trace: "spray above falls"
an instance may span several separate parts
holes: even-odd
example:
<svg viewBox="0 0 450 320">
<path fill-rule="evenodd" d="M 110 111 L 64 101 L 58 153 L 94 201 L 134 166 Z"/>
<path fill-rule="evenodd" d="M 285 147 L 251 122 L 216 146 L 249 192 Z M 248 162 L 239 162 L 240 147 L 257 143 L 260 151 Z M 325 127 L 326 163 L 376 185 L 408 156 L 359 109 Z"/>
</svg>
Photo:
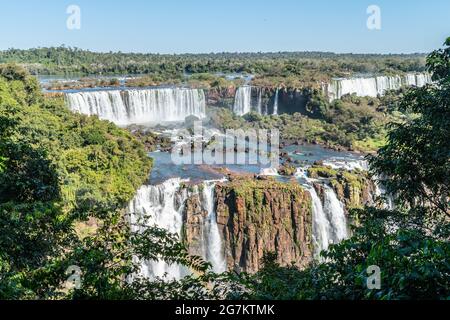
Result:
<svg viewBox="0 0 450 320">
<path fill-rule="evenodd" d="M 206 108 L 206 100 L 203 90 L 197 89 L 175 88 L 157 88 L 155 89 L 131 90 L 123 90 L 85 91 L 70 93 L 66 93 L 65 97 L 69 109 L 75 112 L 87 115 L 96 115 L 101 119 L 111 121 L 119 125 L 140 124 L 184 121 L 186 117 L 191 115 L 201 118 L 205 118 Z"/>
</svg>

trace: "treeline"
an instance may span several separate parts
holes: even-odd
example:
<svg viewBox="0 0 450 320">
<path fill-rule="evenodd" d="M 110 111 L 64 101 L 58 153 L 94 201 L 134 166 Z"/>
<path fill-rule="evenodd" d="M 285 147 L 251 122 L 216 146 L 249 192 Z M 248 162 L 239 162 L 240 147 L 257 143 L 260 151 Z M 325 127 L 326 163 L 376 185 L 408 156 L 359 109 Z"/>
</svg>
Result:
<svg viewBox="0 0 450 320">
<path fill-rule="evenodd" d="M 33 74 L 68 74 L 79 73 L 87 75 L 100 74 L 157 74 L 167 77 L 181 77 L 186 74 L 203 73 L 246 73 L 263 76 L 280 77 L 296 76 L 301 78 L 306 75 L 317 74 L 319 79 L 324 77 L 345 76 L 357 73 L 371 73 L 396 74 L 400 73 L 425 70 L 425 55 L 419 54 L 400 55 L 396 54 L 383 55 L 371 54 L 337 54 L 326 52 L 289 52 L 267 53 L 221 53 L 199 54 L 179 54 L 175 55 L 161 54 L 126 53 L 118 52 L 98 53 L 80 49 L 62 46 L 49 48 L 40 48 L 25 50 L 11 49 L 0 52 L 0 63 L 14 62 L 22 64 Z"/>
<path fill-rule="evenodd" d="M 299 270 L 294 266 L 283 267 L 277 264 L 273 254 L 266 254 L 262 270 L 253 275 L 230 272 L 219 275 L 211 272 L 210 265 L 198 257 L 189 256 L 185 246 L 179 242 L 179 238 L 144 221 L 131 222 L 139 232 L 132 232 L 124 212 L 127 203 L 146 178 L 151 165 L 141 144 L 127 132 L 106 121 L 100 121 L 96 118 L 73 114 L 64 108 L 62 101 L 43 98 L 35 78 L 22 69 L 8 65 L 0 67 L 0 299 L 164 299 L 318 299 L 449 299 L 450 295 L 450 227 L 449 223 L 450 149 L 450 37 L 444 49 L 435 51 L 429 56 L 427 64 L 436 83 L 420 88 L 409 88 L 399 102 L 400 111 L 418 115 L 392 126 L 386 144 L 370 162 L 372 175 L 384 178 L 381 182 L 389 193 L 395 195 L 396 210 L 369 208 L 352 211 L 352 237 L 322 253 L 324 259 Z M 179 281 L 165 281 L 138 277 L 139 260 L 157 260 L 185 265 L 195 272 Z M 83 273 L 82 286 L 66 288 L 69 266 L 77 266 Z M 367 285 L 367 269 L 376 265 L 380 271 L 380 286 L 374 289 Z M 317 103 L 321 113 L 331 119 L 347 112 L 345 104 L 333 106 L 330 110 Z"/>
</svg>

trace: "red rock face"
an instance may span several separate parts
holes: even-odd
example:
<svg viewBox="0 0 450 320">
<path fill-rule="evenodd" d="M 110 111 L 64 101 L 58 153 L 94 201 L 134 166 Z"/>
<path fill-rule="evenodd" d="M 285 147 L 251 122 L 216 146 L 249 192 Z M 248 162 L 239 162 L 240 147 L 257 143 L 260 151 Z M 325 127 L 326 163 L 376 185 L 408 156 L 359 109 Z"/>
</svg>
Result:
<svg viewBox="0 0 450 320">
<path fill-rule="evenodd" d="M 184 227 L 182 235 L 183 241 L 187 246 L 190 254 L 195 255 L 202 256 L 204 253 L 204 243 L 205 239 L 204 234 L 204 221 L 208 213 L 202 208 L 201 203 L 200 196 L 196 194 L 187 199 L 183 216 L 183 223 Z"/>
<path fill-rule="evenodd" d="M 223 106 L 231 107 L 234 101 L 235 94 L 236 92 L 236 88 L 234 87 L 230 87 L 226 88 L 213 88 L 205 91 L 208 106 L 220 106 L 225 107 Z"/>
<path fill-rule="evenodd" d="M 311 246 L 311 200 L 309 194 L 296 184 L 282 184 L 272 181 L 257 181 L 247 182 L 236 181 L 238 182 L 219 184 L 216 188 L 216 200 L 218 224 L 223 234 L 226 258 L 229 270 L 242 271 L 253 273 L 261 269 L 261 260 L 265 252 L 272 252 L 277 253 L 279 263 L 283 265 L 294 264 L 301 267 L 311 261 L 312 253 Z"/>
<path fill-rule="evenodd" d="M 309 193 L 296 182 L 288 183 L 280 183 L 270 179 L 262 180 L 256 180 L 248 176 L 233 176 L 232 181 L 217 184 L 215 190 L 215 204 L 217 216 L 217 221 L 223 244 L 228 270 L 253 273 L 261 269 L 261 261 L 265 253 L 272 252 L 278 254 L 278 262 L 284 266 L 293 264 L 302 268 L 312 260 L 312 201 Z M 184 215 L 184 239 L 191 253 L 195 255 L 203 255 L 205 238 L 203 227 L 207 214 L 201 206 L 201 198 L 197 195 L 193 195 L 186 203 Z M 359 207 L 372 202 L 371 196 L 374 183 L 364 176 L 355 176 L 359 182 L 335 179 L 332 184 L 339 199 L 345 204 L 346 208 Z M 315 187 L 319 196 L 323 199 L 324 190 L 322 185 L 317 183 Z"/>
</svg>

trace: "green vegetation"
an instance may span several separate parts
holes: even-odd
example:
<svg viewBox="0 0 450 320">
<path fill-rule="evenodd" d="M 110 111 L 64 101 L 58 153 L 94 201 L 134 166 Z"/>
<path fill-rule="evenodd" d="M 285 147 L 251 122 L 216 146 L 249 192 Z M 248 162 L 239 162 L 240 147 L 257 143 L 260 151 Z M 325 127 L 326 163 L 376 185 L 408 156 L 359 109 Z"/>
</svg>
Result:
<svg viewBox="0 0 450 320">
<path fill-rule="evenodd" d="M 338 197 L 345 205 L 346 209 L 360 208 L 369 201 L 370 195 L 375 192 L 373 182 L 370 178 L 367 172 L 359 170 L 348 171 L 344 169 L 332 169 L 331 167 L 320 165 L 314 165 L 309 167 L 307 171 L 310 178 L 317 179 L 321 178 L 328 179 L 329 183 L 335 191 Z"/>
<path fill-rule="evenodd" d="M 141 145 L 127 132 L 106 121 L 100 121 L 94 117 L 74 115 L 66 109 L 62 99 L 45 99 L 41 96 L 38 85 L 33 77 L 22 75 L 19 68 L 16 72 L 13 66 L 7 65 L 0 70 L 3 77 L 0 81 L 2 128 L 2 155 L 5 159 L 4 170 L 9 173 L 1 177 L 1 199 L 16 199 L 20 201 L 36 198 L 43 199 L 61 199 L 64 209 L 69 211 L 74 209 L 84 213 L 114 210 L 130 199 L 138 186 L 142 185 L 151 165 Z M 30 159 L 30 166 L 23 165 L 23 159 Z M 42 179 L 32 179 L 35 175 Z"/>
<path fill-rule="evenodd" d="M 409 90 L 401 102 L 402 107 L 411 109 L 418 116 L 399 124 L 395 124 L 388 137 L 386 146 L 381 149 L 379 154 L 371 159 L 372 172 L 386 177 L 383 181 L 390 192 L 396 196 L 396 210 L 383 210 L 368 208 L 352 210 L 353 221 L 359 222 L 353 228 L 353 236 L 337 245 L 332 245 L 327 252 L 322 252 L 325 262 L 314 264 L 304 270 L 293 267 L 279 267 L 273 254 L 264 259 L 265 267 L 255 275 L 242 277 L 236 282 L 245 281 L 248 291 L 240 297 L 255 299 L 376 299 L 384 300 L 395 299 L 450 299 L 450 266 L 448 261 L 450 256 L 449 192 L 450 146 L 448 142 L 450 138 L 450 37 L 445 49 L 436 51 L 429 56 L 427 62 L 436 84 Z M 379 289 L 370 289 L 367 285 L 368 266 L 378 266 L 381 271 L 381 285 Z M 353 177 L 343 177 L 353 182 Z"/>
<path fill-rule="evenodd" d="M 269 79 L 271 84 L 279 85 L 283 83 L 297 87 L 296 83 L 302 82 L 302 88 L 305 83 L 316 83 L 335 76 L 340 77 L 347 76 L 357 73 L 373 73 L 396 74 L 414 71 L 425 71 L 425 56 L 420 54 L 404 55 L 373 55 L 351 54 L 337 54 L 322 52 L 239 53 L 195 54 L 170 55 L 111 52 L 107 53 L 97 53 L 75 48 L 67 48 L 63 46 L 55 48 L 41 48 L 26 50 L 12 49 L 0 52 L 0 63 L 13 62 L 24 64 L 30 72 L 42 74 L 70 74 L 79 73 L 87 75 L 96 74 L 148 74 L 151 79 L 156 82 L 175 81 L 182 79 L 186 74 L 221 73 L 243 73 L 256 75 L 261 77 L 255 81 L 261 83 Z"/>
<path fill-rule="evenodd" d="M 303 196 L 304 191 L 300 185 L 296 183 L 287 183 L 279 182 L 274 179 L 268 176 L 266 180 L 258 180 L 251 178 L 245 177 L 234 177 L 233 180 L 225 185 L 226 188 L 233 191 L 237 196 L 242 197 L 248 204 L 254 201 L 262 203 L 264 194 L 263 193 L 264 190 L 276 190 L 282 193 L 288 193 L 293 195 L 294 198 L 296 195 Z M 253 196 L 254 192 L 258 193 L 258 196 Z M 254 206 L 255 209 L 259 206 Z"/>
<path fill-rule="evenodd" d="M 280 175 L 287 176 L 294 176 L 294 175 L 296 172 L 297 168 L 294 166 L 290 164 L 285 164 L 281 166 L 280 166 L 278 170 L 278 172 Z"/>
<path fill-rule="evenodd" d="M 314 179 L 323 178 L 336 178 L 338 174 L 338 171 L 326 166 L 313 166 L 309 168 L 308 168 L 307 172 L 309 177 Z"/>
<path fill-rule="evenodd" d="M 380 98 L 357 97 L 353 95 L 344 97 L 340 100 L 336 100 L 330 103 L 319 92 L 315 92 L 308 103 L 304 113 L 287 114 L 262 116 L 256 113 L 251 113 L 241 117 L 233 115 L 231 111 L 222 109 L 212 109 L 211 116 L 213 124 L 224 130 L 229 129 L 249 128 L 260 129 L 279 129 L 281 140 L 315 143 L 338 149 L 345 149 L 366 152 L 374 152 L 386 142 L 387 124 L 392 121 L 403 122 L 408 116 L 398 112 L 396 105 L 403 93 L 401 91 L 396 93 L 392 92 Z"/>
<path fill-rule="evenodd" d="M 277 299 L 450 299 L 449 191 L 450 163 L 450 37 L 443 48 L 428 56 L 427 65 L 437 83 L 407 90 L 400 99 L 400 109 L 415 114 L 396 121 L 387 137 L 386 144 L 371 161 L 372 172 L 383 178 L 388 191 L 396 196 L 396 210 L 369 208 L 351 210 L 354 224 L 352 237 L 322 253 L 326 259 L 301 270 L 293 266 L 283 267 L 277 264 L 273 253 L 266 256 L 263 269 L 254 275 L 228 273 L 216 275 L 208 271 L 209 265 L 197 257 L 190 257 L 177 237 L 155 227 L 146 228 L 142 233 L 132 233 L 123 210 L 138 186 L 145 181 L 151 166 L 143 147 L 130 133 L 107 122 L 70 113 L 64 109 L 61 99 L 46 99 L 40 94 L 37 82 L 22 69 L 12 65 L 0 66 L 0 299 L 204 299 L 208 298 Z M 221 59 L 211 66 L 203 63 L 177 65 L 167 56 L 152 56 L 158 62 L 151 71 L 151 64 L 139 63 L 149 55 L 99 54 L 59 48 L 26 51 L 12 50 L 2 53 L 0 60 L 39 63 L 35 69 L 64 72 L 78 71 L 89 72 L 177 72 L 185 71 L 199 73 L 227 67 L 228 71 L 267 72 L 272 69 L 248 60 L 257 57 L 279 72 L 296 73 L 299 69 L 278 69 L 283 63 L 294 66 L 300 62 L 289 62 L 293 54 L 243 54 L 238 61 L 226 54 L 216 55 Z M 395 103 L 373 103 L 361 98 L 362 113 L 353 114 L 352 105 L 343 100 L 331 104 L 317 103 L 322 119 L 310 119 L 299 114 L 264 117 L 252 114 L 241 120 L 227 113 L 214 115 L 223 127 L 247 127 L 280 128 L 285 138 L 316 140 L 352 147 L 362 141 L 372 145 L 377 134 L 383 134 L 383 128 L 373 127 L 372 123 L 395 120 Z M 186 265 L 198 273 L 180 280 L 167 282 L 132 277 L 139 268 L 131 257 L 149 260 L 161 258 L 168 262 Z M 77 265 L 84 271 L 81 289 L 63 289 L 62 284 L 67 278 L 65 272 L 70 265 Z M 381 289 L 370 290 L 367 286 L 367 268 L 374 265 L 381 268 Z M 253 182 L 237 182 L 237 192 L 257 203 L 262 200 L 260 189 L 255 196 Z M 313 174 L 329 176 L 355 186 L 360 182 L 355 176 L 318 168 Z M 338 64 L 344 70 L 365 69 L 360 60 L 368 57 L 355 55 L 348 65 Z M 390 69 L 407 69 L 418 62 L 414 60 L 391 65 Z M 386 57 L 375 57 L 368 65 L 387 67 Z M 89 230 L 74 230 L 89 219 L 95 219 Z M 332 54 L 323 54 L 322 61 L 334 66 Z M 209 58 L 197 55 L 172 57 L 178 59 Z M 128 57 L 138 61 L 132 64 L 119 59 Z M 273 61 L 267 57 L 279 57 L 281 61 Z M 276 182 L 267 180 L 267 187 Z M 303 54 L 306 60 L 312 54 Z"/>
</svg>

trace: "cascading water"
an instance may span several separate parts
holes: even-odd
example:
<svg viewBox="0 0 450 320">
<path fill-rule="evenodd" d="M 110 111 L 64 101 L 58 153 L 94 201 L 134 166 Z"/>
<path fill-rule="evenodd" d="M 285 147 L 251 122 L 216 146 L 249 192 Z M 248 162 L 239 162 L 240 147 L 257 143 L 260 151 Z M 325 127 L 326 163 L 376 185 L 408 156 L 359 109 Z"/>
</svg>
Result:
<svg viewBox="0 0 450 320">
<path fill-rule="evenodd" d="M 315 243 L 316 255 L 322 251 L 327 250 L 329 245 L 331 241 L 330 234 L 331 236 L 331 226 L 327 216 L 323 208 L 322 203 L 314 187 L 308 184 L 306 187 L 310 194 L 312 199 L 313 219 L 313 238 Z"/>
<path fill-rule="evenodd" d="M 362 159 L 358 160 L 354 159 L 355 160 L 350 160 L 345 158 L 341 158 L 335 157 L 323 161 L 323 165 L 326 166 L 330 167 L 333 169 L 344 169 L 349 171 L 358 170 L 364 171 L 368 171 L 368 163 L 367 161 Z"/>
<path fill-rule="evenodd" d="M 358 96 L 366 96 L 375 97 L 378 95 L 382 95 L 388 90 L 395 90 L 399 89 L 403 86 L 414 86 L 421 87 L 432 82 L 431 77 L 428 73 L 421 73 L 417 74 L 407 74 L 404 76 L 389 76 L 367 77 L 344 79 L 333 79 L 330 84 L 323 86 L 324 90 L 327 91 L 330 100 L 339 99 L 346 94 L 355 94 Z"/>
<path fill-rule="evenodd" d="M 236 115 L 241 116 L 251 112 L 251 97 L 252 87 L 250 86 L 242 86 L 237 89 L 235 97 L 235 101 L 233 109 L 233 111 Z"/>
<path fill-rule="evenodd" d="M 129 204 L 128 211 L 131 216 L 130 222 L 132 232 L 141 232 L 147 228 L 152 226 L 156 226 L 181 237 L 183 225 L 183 212 L 186 200 L 195 194 L 199 194 L 199 190 L 198 186 L 194 186 L 189 192 L 187 188 L 182 188 L 182 184 L 188 181 L 175 178 L 166 181 L 160 185 L 156 186 L 149 185 L 141 187 L 134 198 Z M 214 192 L 217 181 L 205 181 L 202 186 L 201 200 L 203 209 L 207 212 L 202 228 L 201 245 L 203 252 L 198 252 L 208 261 L 212 264 L 214 272 L 219 273 L 225 272 L 227 267 L 221 238 L 217 222 L 217 217 L 214 205 Z M 179 279 L 188 274 L 189 270 L 182 266 L 175 264 L 170 265 L 161 260 L 155 261 L 135 261 L 141 264 L 140 274 L 145 277 L 152 278 Z"/>
<path fill-rule="evenodd" d="M 119 125 L 137 124 L 154 123 L 176 121 L 184 121 L 186 117 L 193 115 L 201 118 L 205 118 L 206 100 L 203 90 L 196 89 L 174 88 L 159 88 L 157 89 L 131 90 L 119 91 L 121 90 L 99 91 L 86 91 L 71 93 L 65 95 L 69 109 L 75 112 L 88 115 L 97 115 L 100 119 L 109 120 Z"/>
<path fill-rule="evenodd" d="M 418 87 L 421 87 L 426 85 L 427 84 L 432 82 L 431 76 L 429 73 L 426 73 L 422 74 L 416 74 L 415 77 L 415 84 L 412 84 Z"/>
<path fill-rule="evenodd" d="M 204 226 L 204 242 L 206 245 L 206 254 L 205 258 L 212 264 L 213 271 L 217 273 L 222 273 L 226 271 L 226 263 L 224 254 L 222 241 L 217 223 L 217 217 L 214 204 L 214 192 L 216 183 L 212 181 L 207 181 L 203 183 L 203 190 L 202 194 L 204 201 L 204 208 L 208 213 Z"/>
<path fill-rule="evenodd" d="M 263 176 L 279 176 L 278 169 L 276 168 L 271 167 L 267 168 L 261 168 L 260 171 L 260 175 Z"/>
<path fill-rule="evenodd" d="M 183 207 L 178 205 L 184 203 L 187 197 L 186 193 L 179 192 L 182 181 L 181 179 L 171 179 L 158 186 L 144 186 L 139 189 L 134 199 L 130 202 L 128 210 L 131 216 L 131 232 L 142 232 L 146 227 L 155 226 L 165 229 L 171 233 L 181 236 L 182 224 L 182 213 Z M 161 260 L 156 261 L 140 261 L 141 267 L 141 275 L 149 278 L 164 277 L 168 279 L 179 279 L 188 272 L 182 266 L 175 264 L 170 265 Z"/>
<path fill-rule="evenodd" d="M 315 249 L 315 254 L 317 259 L 320 252 L 328 249 L 329 245 L 338 243 L 348 237 L 347 221 L 342 203 L 338 199 L 333 189 L 322 183 L 324 189 L 323 198 L 323 204 L 314 186 L 314 183 L 320 183 L 320 181 L 308 178 L 304 168 L 298 168 L 295 175 L 299 181 L 309 192 L 312 200 L 313 224 L 313 238 Z"/>
<path fill-rule="evenodd" d="M 401 88 L 402 86 L 402 78 L 399 76 L 388 77 L 386 76 L 378 76 L 380 77 L 376 77 L 376 86 L 377 94 L 381 96 L 384 95 L 387 90 L 397 90 Z"/>
<path fill-rule="evenodd" d="M 279 94 L 279 90 L 277 87 L 274 99 L 273 111 L 273 115 L 278 115 L 278 104 Z"/>
<path fill-rule="evenodd" d="M 267 107 L 266 105 L 263 111 L 263 100 L 264 88 L 258 87 L 247 86 L 243 86 L 238 88 L 235 95 L 235 99 L 233 107 L 233 112 L 237 115 L 242 116 L 253 111 L 259 114 L 267 114 Z M 254 100 L 252 97 L 252 93 L 256 92 L 256 97 Z"/>
<path fill-rule="evenodd" d="M 259 114 L 263 114 L 262 105 L 263 89 L 264 88 L 258 88 L 258 96 L 257 107 L 257 111 Z"/>
<path fill-rule="evenodd" d="M 372 179 L 374 179 L 375 189 L 375 193 L 376 197 L 381 198 L 384 210 L 385 209 L 390 210 L 394 210 L 395 208 L 394 197 L 386 191 L 386 190 L 382 183 L 379 181 L 377 176 L 376 176 Z"/>
<path fill-rule="evenodd" d="M 347 224 L 347 220 L 345 214 L 343 205 L 338 199 L 335 192 L 330 186 L 324 185 L 325 190 L 324 195 L 324 210 L 330 222 L 331 228 L 331 239 L 332 243 L 338 243 L 348 237 Z"/>
</svg>

